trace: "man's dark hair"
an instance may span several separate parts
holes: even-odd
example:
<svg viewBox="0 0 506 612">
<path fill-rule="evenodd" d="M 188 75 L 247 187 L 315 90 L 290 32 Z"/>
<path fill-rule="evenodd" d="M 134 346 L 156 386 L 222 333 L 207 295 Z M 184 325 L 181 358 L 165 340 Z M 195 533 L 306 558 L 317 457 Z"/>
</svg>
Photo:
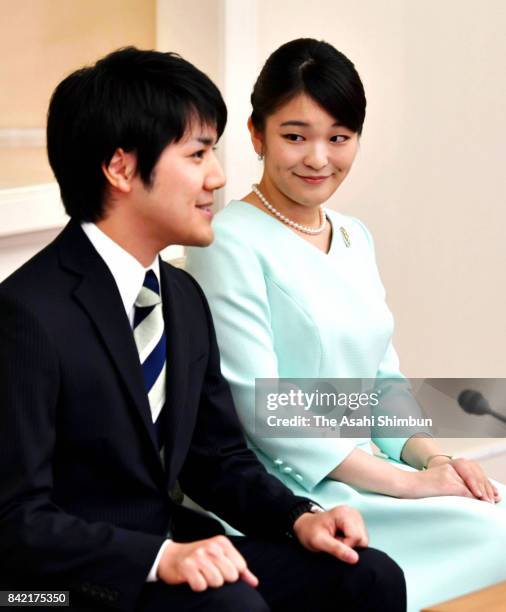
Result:
<svg viewBox="0 0 506 612">
<path fill-rule="evenodd" d="M 82 68 L 72 73 L 57 86 L 50 101 L 47 126 L 47 148 L 49 161 L 59 185 L 63 203 L 69 216 L 80 221 L 97 221 L 104 216 L 106 179 L 101 168 L 103 163 L 108 164 L 117 148 L 137 154 L 137 171 L 146 187 L 150 186 L 154 167 L 161 153 L 168 144 L 179 141 L 194 120 L 216 127 L 219 138 L 223 132 L 227 117 L 226 106 L 218 89 L 205 74 L 175 53 L 164 53 L 127 47 L 116 51 L 99 60 L 94 66 Z"/>
<path fill-rule="evenodd" d="M 366 100 L 362 82 L 352 62 L 344 55 L 327 42 L 308 38 L 301 38 L 286 43 L 273 52 L 267 60 L 255 84 L 251 97 L 253 111 L 251 116 L 254 127 L 260 131 L 264 130 L 266 118 L 299 94 L 307 94 L 340 123 L 352 131 L 361 134 L 366 111 Z"/>
</svg>

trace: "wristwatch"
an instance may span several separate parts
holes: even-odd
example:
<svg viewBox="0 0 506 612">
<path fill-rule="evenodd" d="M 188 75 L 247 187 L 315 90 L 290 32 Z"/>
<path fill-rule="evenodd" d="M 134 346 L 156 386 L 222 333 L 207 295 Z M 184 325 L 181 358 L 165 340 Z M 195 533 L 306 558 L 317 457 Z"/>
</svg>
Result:
<svg viewBox="0 0 506 612">
<path fill-rule="evenodd" d="M 305 500 L 295 505 L 289 512 L 287 520 L 288 529 L 286 534 L 290 537 L 294 537 L 293 527 L 295 523 L 299 517 L 306 513 L 317 513 L 325 511 L 321 506 L 314 502 L 310 500 Z"/>
</svg>

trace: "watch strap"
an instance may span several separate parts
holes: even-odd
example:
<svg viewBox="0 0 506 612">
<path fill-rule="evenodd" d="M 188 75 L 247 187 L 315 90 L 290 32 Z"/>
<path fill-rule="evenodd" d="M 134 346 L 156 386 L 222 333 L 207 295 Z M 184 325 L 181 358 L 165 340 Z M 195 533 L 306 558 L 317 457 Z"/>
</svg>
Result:
<svg viewBox="0 0 506 612">
<path fill-rule="evenodd" d="M 298 518 L 304 514 L 309 512 L 310 513 L 324 512 L 325 511 L 320 505 L 313 501 L 308 499 L 298 503 L 290 509 L 287 519 L 287 535 L 290 537 L 294 537 L 293 527 Z"/>
</svg>

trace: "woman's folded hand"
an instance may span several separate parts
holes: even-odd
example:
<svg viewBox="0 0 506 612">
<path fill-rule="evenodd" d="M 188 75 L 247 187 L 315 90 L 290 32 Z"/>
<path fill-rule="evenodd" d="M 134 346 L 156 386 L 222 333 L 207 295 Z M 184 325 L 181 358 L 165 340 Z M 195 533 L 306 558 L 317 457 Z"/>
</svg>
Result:
<svg viewBox="0 0 506 612">
<path fill-rule="evenodd" d="M 401 481 L 401 489 L 399 497 L 412 499 L 417 498 L 440 496 L 459 496 L 473 498 L 475 496 L 465 481 L 459 474 L 451 462 L 431 467 L 425 471 L 409 472 L 404 472 Z"/>
<path fill-rule="evenodd" d="M 463 458 L 459 458 L 451 460 L 451 465 L 467 486 L 476 498 L 493 503 L 498 503 L 501 499 L 498 490 L 488 478 L 481 467 L 477 462 Z"/>
</svg>

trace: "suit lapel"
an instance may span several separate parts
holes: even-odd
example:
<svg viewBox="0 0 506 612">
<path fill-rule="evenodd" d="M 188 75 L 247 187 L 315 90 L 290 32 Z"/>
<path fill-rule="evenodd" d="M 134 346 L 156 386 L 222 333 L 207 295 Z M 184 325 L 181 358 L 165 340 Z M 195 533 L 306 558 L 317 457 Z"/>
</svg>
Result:
<svg viewBox="0 0 506 612">
<path fill-rule="evenodd" d="M 152 450 L 161 468 L 148 399 L 145 389 L 138 353 L 128 318 L 115 281 L 108 267 L 91 244 L 77 223 L 71 221 L 62 234 L 59 246 L 60 260 L 64 267 L 80 275 L 81 281 L 74 291 L 75 298 L 90 317 L 134 404 Z"/>
<path fill-rule="evenodd" d="M 172 479 L 172 462 L 175 456 L 174 451 L 177 446 L 177 436 L 178 428 L 186 401 L 186 395 L 188 379 L 188 323 L 185 317 L 184 306 L 185 301 L 175 277 L 175 272 L 160 260 L 162 298 L 167 344 L 167 393 L 165 409 L 166 413 L 166 437 L 167 461 L 166 468 L 168 477 Z"/>
</svg>

